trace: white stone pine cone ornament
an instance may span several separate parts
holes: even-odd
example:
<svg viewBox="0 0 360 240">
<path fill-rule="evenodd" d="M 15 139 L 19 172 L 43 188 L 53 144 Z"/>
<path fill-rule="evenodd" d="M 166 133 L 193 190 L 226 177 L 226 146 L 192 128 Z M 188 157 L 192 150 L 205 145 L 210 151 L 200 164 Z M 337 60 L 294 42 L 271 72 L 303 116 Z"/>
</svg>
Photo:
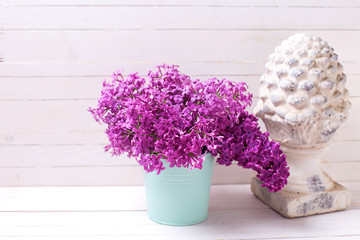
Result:
<svg viewBox="0 0 360 240">
<path fill-rule="evenodd" d="M 262 119 L 272 138 L 289 146 L 297 146 L 295 145 L 309 146 L 324 145 L 330 140 L 343 121 L 345 121 L 348 115 L 348 111 L 351 105 L 348 99 L 349 93 L 345 87 L 346 79 L 342 66 L 338 61 L 338 57 L 333 48 L 329 46 L 327 42 L 312 34 L 298 33 L 284 41 L 276 48 L 274 53 L 270 55 L 266 67 L 266 72 L 261 76 L 260 99 L 254 111 L 256 116 Z"/>
</svg>

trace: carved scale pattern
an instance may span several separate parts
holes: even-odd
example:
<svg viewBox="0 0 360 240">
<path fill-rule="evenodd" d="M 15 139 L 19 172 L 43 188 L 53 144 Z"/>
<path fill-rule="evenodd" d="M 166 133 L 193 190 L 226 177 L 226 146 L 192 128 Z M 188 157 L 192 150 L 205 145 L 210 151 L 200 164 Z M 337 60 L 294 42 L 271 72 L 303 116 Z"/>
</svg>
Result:
<svg viewBox="0 0 360 240">
<path fill-rule="evenodd" d="M 327 42 L 312 34 L 298 33 L 284 41 L 276 48 L 274 53 L 270 55 L 268 61 L 265 66 L 267 71 L 262 75 L 260 81 L 261 85 L 260 90 L 260 99 L 254 111 L 257 117 L 260 117 L 264 122 L 271 136 L 276 140 L 289 145 L 295 145 L 310 146 L 326 144 L 332 137 L 343 121 L 347 118 L 349 109 L 351 105 L 348 99 L 349 94 L 347 89 L 345 88 L 346 76 L 343 72 L 343 66 L 338 62 L 338 58 L 333 48 L 329 46 Z"/>
</svg>

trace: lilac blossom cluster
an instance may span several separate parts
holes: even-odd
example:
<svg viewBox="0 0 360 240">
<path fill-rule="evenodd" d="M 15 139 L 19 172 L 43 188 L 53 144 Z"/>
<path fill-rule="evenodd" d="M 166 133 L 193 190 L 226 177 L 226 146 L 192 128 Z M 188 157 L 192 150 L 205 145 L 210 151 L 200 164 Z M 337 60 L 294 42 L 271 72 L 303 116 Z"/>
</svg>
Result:
<svg viewBox="0 0 360 240">
<path fill-rule="evenodd" d="M 197 168 L 201 169 L 205 154 L 219 155 L 217 162 L 222 165 L 230 166 L 234 160 L 240 166 L 257 171 L 257 176 L 270 191 L 278 191 L 286 184 L 289 173 L 285 156 L 280 149 L 279 143 L 269 140 L 269 134 L 261 132 L 255 116 L 247 112 L 245 108 L 251 104 L 252 95 L 247 92 L 247 85 L 242 82 L 235 83 L 225 79 L 221 80 L 214 78 L 204 81 L 190 79 L 190 77 L 179 72 L 177 66 L 162 65 L 157 67 L 156 71 L 149 71 L 147 81 L 136 73 L 123 77 L 120 72 L 114 73 L 112 82 L 104 81 L 101 96 L 98 102 L 98 107 L 89 109 L 95 119 L 107 125 L 106 133 L 110 142 L 105 151 L 112 150 L 113 155 L 117 155 L 127 152 L 129 157 L 135 157 L 147 172 L 157 171 L 158 175 L 164 168 L 162 159 L 166 160 L 173 167 Z"/>
</svg>

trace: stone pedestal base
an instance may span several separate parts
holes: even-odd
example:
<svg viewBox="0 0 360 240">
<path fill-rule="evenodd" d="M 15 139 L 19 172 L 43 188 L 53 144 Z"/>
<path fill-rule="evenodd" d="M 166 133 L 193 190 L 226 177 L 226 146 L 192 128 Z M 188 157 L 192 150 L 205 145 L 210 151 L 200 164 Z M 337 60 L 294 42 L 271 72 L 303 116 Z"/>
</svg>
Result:
<svg viewBox="0 0 360 240">
<path fill-rule="evenodd" d="M 334 188 L 327 191 L 311 192 L 305 193 L 291 192 L 283 190 L 279 192 L 269 192 L 267 188 L 261 187 L 261 182 L 256 178 L 251 179 L 251 189 L 254 195 L 274 210 L 283 216 L 289 218 L 302 217 L 317 214 L 345 210 L 349 206 L 351 198 L 351 194 L 349 190 L 335 182 L 334 183 Z"/>
</svg>

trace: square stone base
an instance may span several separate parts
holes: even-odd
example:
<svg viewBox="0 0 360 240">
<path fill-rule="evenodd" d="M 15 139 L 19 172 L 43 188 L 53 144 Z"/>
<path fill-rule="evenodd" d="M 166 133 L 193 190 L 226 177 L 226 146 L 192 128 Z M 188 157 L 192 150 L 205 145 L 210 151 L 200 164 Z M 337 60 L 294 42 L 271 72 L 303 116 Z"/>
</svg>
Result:
<svg viewBox="0 0 360 240">
<path fill-rule="evenodd" d="M 288 218 L 292 218 L 337 211 L 346 209 L 350 205 L 351 195 L 350 191 L 341 185 L 335 182 L 334 184 L 334 188 L 328 191 L 301 193 L 282 191 L 274 193 L 267 190 L 267 188 L 261 187 L 261 182 L 256 178 L 252 178 L 251 183 L 251 189 L 254 195 L 274 210 L 283 216 Z"/>
</svg>

